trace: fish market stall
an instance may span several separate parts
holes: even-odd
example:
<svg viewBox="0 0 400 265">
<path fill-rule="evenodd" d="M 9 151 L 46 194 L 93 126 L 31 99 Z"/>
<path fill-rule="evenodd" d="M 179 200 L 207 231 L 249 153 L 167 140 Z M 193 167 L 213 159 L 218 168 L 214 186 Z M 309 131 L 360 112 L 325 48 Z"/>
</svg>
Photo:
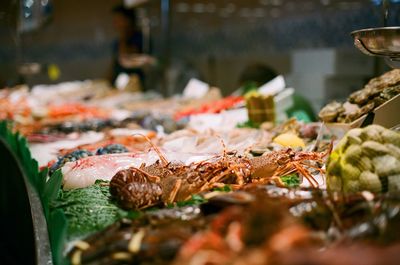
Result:
<svg viewBox="0 0 400 265">
<path fill-rule="evenodd" d="M 246 112 L 245 104 L 226 104 L 227 110 L 204 114 L 198 113 L 187 114 L 182 119 L 179 108 L 184 102 L 174 99 L 177 110 L 168 118 L 152 118 L 153 128 L 142 120 L 150 118 L 152 114 L 135 110 L 133 114 L 117 104 L 106 109 L 92 105 L 90 101 L 64 98 L 64 102 L 39 102 L 21 89 L 2 92 L 2 101 L 6 103 L 8 122 L 2 122 L 2 138 L 9 144 L 14 142 L 13 151 L 22 163 L 29 194 L 35 194 L 38 199 L 35 203 L 29 195 L 31 205 L 41 205 L 48 229 L 32 232 L 36 236 L 48 238 L 51 249 L 52 261 L 56 264 L 168 264 L 210 264 L 225 264 L 255 260 L 252 264 L 301 264 L 296 262 L 330 264 L 329 256 L 340 252 L 342 257 L 352 256 L 350 252 L 369 248 L 390 265 L 399 239 L 394 229 L 398 224 L 398 176 L 400 168 L 400 133 L 375 125 L 350 130 L 341 138 L 322 123 L 303 123 L 292 119 L 278 125 L 265 123 L 257 128 L 239 128 L 250 116 L 245 115 L 241 120 L 227 118 L 224 123 L 218 122 L 219 118 L 233 113 Z M 395 99 L 400 74 L 395 69 L 368 84 L 377 84 L 380 92 L 372 93 L 383 99 L 390 94 Z M 332 103 L 321 111 L 320 116 L 330 122 L 343 116 L 346 123 L 346 104 Z M 190 126 L 199 123 L 202 116 L 215 120 L 213 127 Z M 350 101 L 357 95 L 376 88 L 369 86 L 350 96 Z M 152 109 L 154 114 L 162 102 L 157 98 Z M 21 103 L 16 111 L 12 102 L 16 100 Z M 173 130 L 165 130 L 168 123 L 174 123 Z M 334 111 L 328 112 L 333 104 L 339 105 Z M 302 256 L 298 261 L 291 259 L 296 255 Z M 351 264 L 362 264 L 363 260 L 355 261 Z M 19 130 L 24 136 L 13 135 Z M 297 253 L 311 253 L 306 256 Z"/>
<path fill-rule="evenodd" d="M 226 89 L 209 84 L 192 77 L 181 92 L 165 96 L 172 89 L 164 86 L 160 93 L 143 89 L 149 76 L 146 68 L 119 75 L 114 83 L 96 79 L 68 82 L 52 82 L 46 85 L 10 85 L 0 90 L 0 209 L 4 239 L 0 246 L 8 251 L 0 257 L 7 264 L 79 265 L 84 264 L 258 265 L 345 264 L 397 264 L 400 257 L 400 136 L 400 69 L 396 69 L 400 52 L 398 28 L 380 28 L 352 32 L 356 47 L 369 55 L 385 57 L 388 64 L 393 67 L 372 76 L 343 97 L 314 103 L 323 105 L 316 120 L 300 95 L 292 82 L 300 79 L 312 88 L 313 80 L 304 72 L 298 71 L 303 52 L 293 55 L 293 75 L 275 74 L 266 81 L 245 83 L 236 91 L 228 93 Z M 183 13 L 210 14 L 220 9 L 219 4 L 201 2 L 193 6 L 163 1 L 131 1 L 133 5 L 148 4 L 138 14 L 144 34 L 145 52 L 150 52 L 152 44 L 149 38 L 152 23 L 161 23 L 163 44 L 161 60 L 155 63 L 149 54 L 131 54 L 123 58 L 127 65 L 145 61 L 148 67 L 160 66 L 165 86 L 173 69 L 168 50 L 172 25 L 171 12 Z M 218 16 L 223 18 L 238 13 L 241 18 L 264 17 L 264 7 L 274 19 L 283 6 L 291 12 L 289 7 L 281 1 L 257 1 L 251 9 L 246 9 L 243 1 L 225 4 Z M 298 10 L 304 17 L 316 6 L 323 9 L 328 6 L 342 10 L 359 6 L 357 1 L 339 5 L 326 1 L 309 1 L 308 7 Z M 103 32 L 95 32 L 98 42 L 85 52 L 91 57 L 101 43 Z M 155 5 L 162 16 L 160 21 L 146 17 Z M 323 69 L 327 64 L 319 63 L 311 69 L 320 68 L 334 80 L 336 73 Z M 207 61 L 211 74 L 219 73 L 211 56 Z M 57 66 L 47 65 L 49 76 L 57 76 Z M 375 44 L 383 44 L 380 50 L 373 50 Z M 30 6 L 24 2 L 24 10 L 29 13 Z M 129 12 L 120 7 L 112 12 Z M 383 0 L 382 7 L 387 8 L 388 2 Z M 282 24 L 275 24 L 278 31 Z"/>
</svg>

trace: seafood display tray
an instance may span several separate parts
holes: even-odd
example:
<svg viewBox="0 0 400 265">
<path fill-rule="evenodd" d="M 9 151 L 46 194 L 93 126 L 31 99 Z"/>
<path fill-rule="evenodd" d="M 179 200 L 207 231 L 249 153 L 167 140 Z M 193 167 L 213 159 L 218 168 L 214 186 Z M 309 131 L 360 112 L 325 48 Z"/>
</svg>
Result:
<svg viewBox="0 0 400 265">
<path fill-rule="evenodd" d="M 357 128 L 362 126 L 366 123 L 376 124 L 381 125 L 388 128 L 392 128 L 397 126 L 400 124 L 400 120 L 398 116 L 393 114 L 400 113 L 400 94 L 399 94 L 378 107 L 371 112 L 373 114 L 366 114 L 351 123 L 326 123 L 327 128 L 332 131 L 340 131 L 344 133 L 353 128 Z M 367 117 L 372 119 L 370 121 L 366 121 Z"/>
<path fill-rule="evenodd" d="M 246 111 L 233 105 L 239 98 L 222 99 L 223 108 L 215 113 L 223 122 L 210 122 L 209 107 L 202 118 L 213 127 L 196 130 L 190 126 L 194 120 L 171 124 L 171 134 L 166 130 L 152 131 L 174 120 L 177 112 L 193 117 L 197 111 L 188 112 L 177 109 L 158 121 L 157 113 L 126 112 L 118 107 L 103 109 L 84 102 L 53 104 L 42 103 L 47 112 L 37 128 L 36 109 L 25 105 L 21 110 L 6 94 L 7 113 L 19 113 L 0 121 L 0 209 L 3 233 L 1 264 L 171 264 L 292 264 L 365 264 L 349 247 L 357 247 L 361 250 L 373 249 L 378 262 L 369 264 L 396 264 L 400 254 L 400 233 L 396 233 L 400 223 L 400 134 L 392 132 L 399 123 L 397 114 L 400 110 L 400 69 L 395 69 L 370 81 L 364 88 L 351 94 L 345 103 L 333 102 L 325 113 L 327 126 L 341 130 L 326 132 L 322 122 L 309 124 L 290 119 L 280 124 L 264 124 L 258 129 L 249 119 L 245 128 L 235 119 L 226 118 Z M 345 260 L 347 254 L 356 260 L 350 262 L 321 262 L 313 258 L 318 253 L 327 259 L 331 254 Z M 123 121 L 101 114 L 111 110 L 124 113 Z M 167 100 L 160 107 L 150 100 L 147 105 L 162 113 Z M 212 101 L 192 103 L 204 106 L 220 105 Z M 399 249 L 393 259 L 388 253 L 393 245 Z M 27 102 L 32 94 L 25 94 Z M 285 261 L 286 256 L 294 261 Z"/>
</svg>

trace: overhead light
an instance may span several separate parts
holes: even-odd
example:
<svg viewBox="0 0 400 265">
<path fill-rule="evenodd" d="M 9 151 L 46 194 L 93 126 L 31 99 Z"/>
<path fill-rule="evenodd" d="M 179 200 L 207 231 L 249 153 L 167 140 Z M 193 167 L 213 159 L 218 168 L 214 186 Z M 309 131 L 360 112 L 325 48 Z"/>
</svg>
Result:
<svg viewBox="0 0 400 265">
<path fill-rule="evenodd" d="M 124 0 L 123 2 L 124 6 L 130 8 L 135 7 L 146 2 L 148 2 L 148 0 Z"/>
<path fill-rule="evenodd" d="M 24 3 L 25 7 L 30 8 L 33 6 L 34 2 L 33 0 L 26 0 Z"/>
</svg>

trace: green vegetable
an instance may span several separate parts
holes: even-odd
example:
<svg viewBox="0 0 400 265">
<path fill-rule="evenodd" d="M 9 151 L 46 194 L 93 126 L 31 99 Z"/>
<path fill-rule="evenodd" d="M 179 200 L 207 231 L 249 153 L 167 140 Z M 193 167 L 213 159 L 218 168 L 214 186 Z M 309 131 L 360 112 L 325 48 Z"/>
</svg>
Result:
<svg viewBox="0 0 400 265">
<path fill-rule="evenodd" d="M 194 205 L 198 205 L 203 203 L 207 201 L 205 198 L 200 195 L 199 195 L 196 194 L 191 196 L 191 199 L 185 201 L 179 202 L 177 202 L 177 206 L 180 207 Z"/>
<path fill-rule="evenodd" d="M 232 190 L 232 189 L 229 185 L 225 185 L 222 187 L 214 188 L 213 191 L 227 192 L 231 192 Z"/>
<path fill-rule="evenodd" d="M 198 205 L 206 202 L 207 201 L 203 196 L 196 194 L 195 194 L 191 196 L 191 199 L 184 201 L 177 202 L 172 204 L 168 204 L 167 208 L 172 208 L 176 206 L 181 207 L 194 205 Z"/>
<path fill-rule="evenodd" d="M 63 210 L 68 222 L 68 238 L 71 239 L 83 237 L 100 230 L 125 217 L 129 217 L 129 213 L 119 208 L 110 200 L 109 187 L 101 181 L 97 181 L 94 185 L 84 188 L 70 190 L 60 192 L 60 196 L 53 205 L 54 209 L 61 209 Z"/>
<path fill-rule="evenodd" d="M 243 96 L 250 92 L 255 91 L 259 90 L 258 89 L 258 86 L 256 82 L 248 82 L 241 88 L 242 90 L 242 94 Z"/>
<path fill-rule="evenodd" d="M 235 126 L 238 128 L 259 128 L 260 126 L 259 124 L 252 122 L 254 121 L 249 120 L 248 121 L 241 123 L 239 123 Z"/>
<path fill-rule="evenodd" d="M 287 187 L 292 188 L 298 187 L 300 184 L 300 176 L 299 178 L 298 174 L 292 174 L 290 175 L 282 176 L 281 179 L 282 181 Z"/>
</svg>

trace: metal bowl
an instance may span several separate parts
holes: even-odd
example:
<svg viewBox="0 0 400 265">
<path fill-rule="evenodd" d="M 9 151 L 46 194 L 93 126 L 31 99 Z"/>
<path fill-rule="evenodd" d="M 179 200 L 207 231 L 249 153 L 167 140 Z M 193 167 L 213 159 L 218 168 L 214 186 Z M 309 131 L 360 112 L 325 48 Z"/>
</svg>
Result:
<svg viewBox="0 0 400 265">
<path fill-rule="evenodd" d="M 359 50 L 365 54 L 372 56 L 376 56 L 385 57 L 386 62 L 393 67 L 398 68 L 400 67 L 400 27 L 384 27 L 380 28 L 373 28 L 354 31 L 350 34 L 354 37 L 354 44 Z"/>
</svg>

